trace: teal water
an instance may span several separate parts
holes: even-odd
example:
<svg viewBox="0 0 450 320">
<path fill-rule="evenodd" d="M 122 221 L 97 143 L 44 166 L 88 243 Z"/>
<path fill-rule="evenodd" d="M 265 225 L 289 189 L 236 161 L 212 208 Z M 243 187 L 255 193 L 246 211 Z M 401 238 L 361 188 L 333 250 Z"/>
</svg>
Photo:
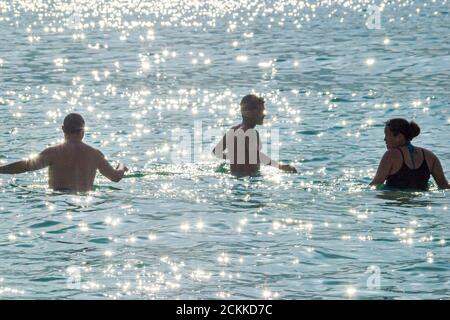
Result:
<svg viewBox="0 0 450 320">
<path fill-rule="evenodd" d="M 367 188 L 384 151 L 383 122 L 395 116 L 416 120 L 423 129 L 415 144 L 432 149 L 441 159 L 446 175 L 450 177 L 450 116 L 449 107 L 450 75 L 449 1 L 386 1 L 381 16 L 381 29 L 367 29 L 365 1 L 335 1 L 189 1 L 47 1 L 0 1 L 0 163 L 15 161 L 38 152 L 63 138 L 59 128 L 66 113 L 74 111 L 84 114 L 88 128 L 86 142 L 101 149 L 112 162 L 124 162 L 132 169 L 127 177 L 116 185 L 99 176 L 94 191 L 87 195 L 70 195 L 47 190 L 46 170 L 17 176 L 0 176 L 0 298 L 143 299 L 332 299 L 448 299 L 450 293 L 449 194 L 432 184 L 429 192 L 402 192 Z M 242 96 L 252 91 L 264 96 L 268 113 L 264 129 L 278 129 L 281 143 L 280 159 L 294 163 L 300 173 L 288 175 L 266 167 L 260 177 L 235 179 L 221 162 L 208 158 L 196 162 L 181 164 L 171 162 L 173 128 L 192 131 L 196 120 L 204 126 L 223 130 L 239 122 L 238 104 Z M 202 142 L 206 150 L 211 141 Z"/>
</svg>

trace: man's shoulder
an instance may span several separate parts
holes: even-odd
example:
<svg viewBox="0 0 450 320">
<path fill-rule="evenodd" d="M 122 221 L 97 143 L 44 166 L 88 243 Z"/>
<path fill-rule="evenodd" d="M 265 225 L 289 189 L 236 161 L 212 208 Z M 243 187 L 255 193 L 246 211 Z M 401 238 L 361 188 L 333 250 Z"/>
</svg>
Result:
<svg viewBox="0 0 450 320">
<path fill-rule="evenodd" d="M 96 157 L 104 157 L 103 153 L 98 149 L 94 147 L 83 142 L 79 145 L 80 151 L 81 152 L 88 154 L 91 156 Z"/>
<path fill-rule="evenodd" d="M 104 156 L 102 152 L 98 149 L 94 147 L 87 144 L 84 144 L 85 147 L 87 151 L 99 156 L 103 157 Z"/>
<path fill-rule="evenodd" d="M 60 144 L 49 146 L 42 151 L 41 154 L 42 155 L 53 155 L 58 153 L 62 148 L 63 144 L 62 143 Z"/>
</svg>

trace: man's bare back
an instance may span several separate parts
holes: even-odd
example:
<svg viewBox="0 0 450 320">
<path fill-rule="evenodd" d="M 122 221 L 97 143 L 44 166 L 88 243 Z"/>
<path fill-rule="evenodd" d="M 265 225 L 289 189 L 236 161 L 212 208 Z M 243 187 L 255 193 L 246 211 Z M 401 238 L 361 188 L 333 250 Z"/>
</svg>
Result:
<svg viewBox="0 0 450 320">
<path fill-rule="evenodd" d="M 41 152 L 37 157 L 23 161 L 16 162 L 5 166 L 0 166 L 0 173 L 7 174 L 14 174 L 37 170 L 49 167 L 48 174 L 49 179 L 48 183 L 50 188 L 57 190 L 67 191 L 84 192 L 92 190 L 97 170 L 103 175 L 112 181 L 119 182 L 128 169 L 124 166 L 120 165 L 115 169 L 111 166 L 100 151 L 82 142 L 84 135 L 84 121 L 80 115 L 72 114 L 65 118 L 63 129 L 65 133 L 65 142 L 56 146 L 50 147 Z"/>
<path fill-rule="evenodd" d="M 112 181 L 119 182 L 123 175 L 119 174 L 107 161 L 101 152 L 82 142 L 65 142 L 60 145 L 50 148 L 43 152 L 47 153 L 49 168 L 48 174 L 49 176 L 49 187 L 56 190 L 65 190 L 88 191 L 92 189 L 97 170 Z"/>
</svg>

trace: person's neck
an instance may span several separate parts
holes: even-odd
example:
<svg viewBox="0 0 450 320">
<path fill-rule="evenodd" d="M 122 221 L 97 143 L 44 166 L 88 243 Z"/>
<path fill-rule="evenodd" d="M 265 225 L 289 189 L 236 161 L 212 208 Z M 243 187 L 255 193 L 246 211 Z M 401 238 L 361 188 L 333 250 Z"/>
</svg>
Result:
<svg viewBox="0 0 450 320">
<path fill-rule="evenodd" d="M 83 141 L 80 138 L 76 137 L 65 137 L 65 142 L 68 143 L 80 143 Z"/>
<path fill-rule="evenodd" d="M 253 129 L 255 128 L 257 124 L 256 123 L 244 120 L 243 119 L 242 126 L 246 129 Z"/>
<path fill-rule="evenodd" d="M 406 146 L 406 147 L 411 145 L 412 147 L 411 141 L 408 141 L 404 142 L 404 143 L 399 146 L 401 147 Z"/>
</svg>

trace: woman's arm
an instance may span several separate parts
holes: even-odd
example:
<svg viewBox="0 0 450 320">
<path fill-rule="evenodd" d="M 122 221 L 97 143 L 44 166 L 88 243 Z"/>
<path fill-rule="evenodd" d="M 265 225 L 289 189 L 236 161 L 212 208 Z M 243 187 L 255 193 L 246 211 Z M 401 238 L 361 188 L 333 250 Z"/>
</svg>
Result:
<svg viewBox="0 0 450 320">
<path fill-rule="evenodd" d="M 438 185 L 439 188 L 444 189 L 450 189 L 450 186 L 448 181 L 445 176 L 440 160 L 433 153 L 434 159 L 434 161 L 431 170 L 430 170 L 433 177 Z"/>
<path fill-rule="evenodd" d="M 393 161 L 392 162 L 393 156 L 393 151 L 391 150 L 387 150 L 389 151 L 386 151 L 381 160 L 379 165 L 375 176 L 370 184 L 371 185 L 376 185 L 383 184 L 389 175 L 390 172 L 392 167 Z"/>
</svg>

